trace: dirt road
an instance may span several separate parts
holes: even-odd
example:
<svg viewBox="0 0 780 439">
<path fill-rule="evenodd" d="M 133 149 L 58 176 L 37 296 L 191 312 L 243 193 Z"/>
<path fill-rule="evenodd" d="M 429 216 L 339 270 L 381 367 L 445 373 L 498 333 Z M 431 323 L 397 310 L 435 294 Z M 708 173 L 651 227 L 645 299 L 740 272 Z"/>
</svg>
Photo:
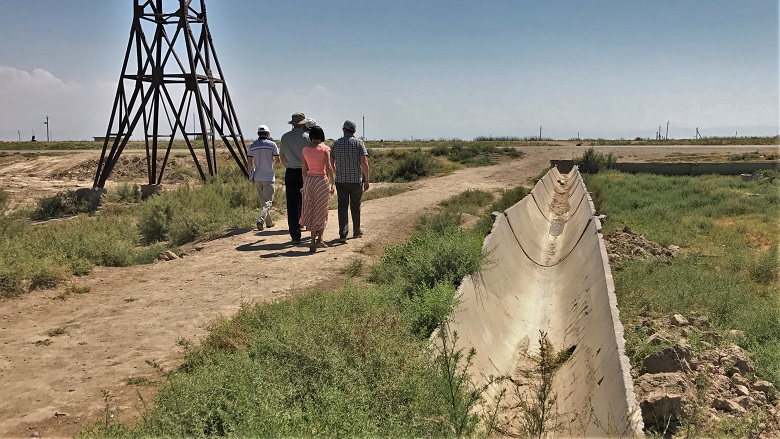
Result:
<svg viewBox="0 0 780 439">
<path fill-rule="evenodd" d="M 91 275 L 73 280 L 76 286 L 90 288 L 88 293 L 57 299 L 64 289 L 38 291 L 14 300 L 0 302 L 0 437 L 30 437 L 32 430 L 44 437 L 73 436 L 85 423 L 102 417 L 105 405 L 100 391 L 109 390 L 124 420 L 138 416 L 136 388 L 148 397 L 154 389 L 127 385 L 128 378 L 157 378 L 147 359 L 172 369 L 182 360 L 175 342 L 182 338 L 197 342 L 214 318 L 233 315 L 242 303 L 274 301 L 322 283 L 340 284 L 340 269 L 356 258 L 371 262 L 387 245 L 405 240 L 418 217 L 438 202 L 471 188 L 493 191 L 528 183 L 553 159 L 570 159 L 582 153 L 582 148 L 551 147 L 530 149 L 523 158 L 487 167 L 473 168 L 419 182 L 413 191 L 364 203 L 363 214 L 365 237 L 309 255 L 306 247 L 292 247 L 281 219 L 276 227 L 263 232 L 240 230 L 201 245 L 179 260 L 126 268 L 96 268 Z M 5 157 L 0 160 L 0 184 L 18 197 L 48 192 L 64 188 L 89 187 L 91 180 L 52 180 L 51 175 L 88 157 L 82 154 L 15 160 Z M 668 155 L 670 150 L 643 147 L 616 151 L 626 161 L 639 161 Z M 331 211 L 325 240 L 337 237 L 335 211 Z M 695 148 L 697 154 L 722 153 L 722 149 Z"/>
</svg>

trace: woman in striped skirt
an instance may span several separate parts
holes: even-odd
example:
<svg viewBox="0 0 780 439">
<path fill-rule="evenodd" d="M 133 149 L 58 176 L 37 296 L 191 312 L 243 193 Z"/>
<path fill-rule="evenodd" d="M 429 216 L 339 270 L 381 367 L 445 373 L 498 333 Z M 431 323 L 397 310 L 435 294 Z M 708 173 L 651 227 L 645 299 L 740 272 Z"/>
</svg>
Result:
<svg viewBox="0 0 780 439">
<path fill-rule="evenodd" d="M 325 137 L 323 129 L 319 125 L 310 129 L 309 136 L 311 144 L 302 151 L 302 173 L 304 177 L 302 210 L 299 224 L 306 227 L 311 233 L 310 253 L 316 252 L 316 247 L 327 247 L 322 238 L 328 217 L 328 204 L 329 198 L 334 192 L 334 174 L 330 158 L 330 148 L 324 143 Z"/>
</svg>

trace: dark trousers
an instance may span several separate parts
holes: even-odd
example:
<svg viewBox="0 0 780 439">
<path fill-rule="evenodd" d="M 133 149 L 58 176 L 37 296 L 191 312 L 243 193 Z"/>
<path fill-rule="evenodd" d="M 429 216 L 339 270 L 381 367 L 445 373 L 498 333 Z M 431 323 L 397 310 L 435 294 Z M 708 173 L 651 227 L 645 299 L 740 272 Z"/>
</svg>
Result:
<svg viewBox="0 0 780 439">
<path fill-rule="evenodd" d="M 338 202 L 339 236 L 344 239 L 349 233 L 348 210 L 351 210 L 352 221 L 355 234 L 361 231 L 360 224 L 360 208 L 363 191 L 361 183 L 336 183 Z"/>
<path fill-rule="evenodd" d="M 301 190 L 303 186 L 302 169 L 288 168 L 285 173 L 286 202 L 287 206 L 287 213 L 288 227 L 290 235 L 293 240 L 301 240 L 301 235 L 300 220 L 302 205 L 302 195 Z"/>
</svg>

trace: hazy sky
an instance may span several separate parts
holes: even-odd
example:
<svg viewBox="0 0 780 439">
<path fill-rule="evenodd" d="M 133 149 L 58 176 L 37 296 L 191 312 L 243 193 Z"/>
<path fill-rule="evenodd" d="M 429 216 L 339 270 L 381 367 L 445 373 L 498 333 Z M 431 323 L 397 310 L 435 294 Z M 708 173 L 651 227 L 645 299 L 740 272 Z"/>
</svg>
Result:
<svg viewBox="0 0 780 439">
<path fill-rule="evenodd" d="M 356 120 L 360 132 L 362 114 L 368 139 L 453 138 L 471 139 L 477 136 L 536 136 L 542 125 L 544 138 L 653 137 L 659 125 L 673 138 L 692 138 L 697 126 L 702 135 L 777 135 L 780 113 L 778 0 L 543 1 L 493 0 L 293 1 L 207 0 L 208 19 L 214 42 L 244 134 L 251 139 L 258 124 L 267 124 L 277 139 L 286 129 L 291 112 L 302 111 L 317 120 L 330 138 L 338 136 L 344 118 Z M 49 116 L 53 140 L 81 140 L 105 134 L 130 31 L 134 0 L 0 0 L 0 140 L 29 140 L 33 130 L 39 140 L 46 137 L 45 117 Z M 168 9 L 178 2 L 165 0 Z"/>
</svg>

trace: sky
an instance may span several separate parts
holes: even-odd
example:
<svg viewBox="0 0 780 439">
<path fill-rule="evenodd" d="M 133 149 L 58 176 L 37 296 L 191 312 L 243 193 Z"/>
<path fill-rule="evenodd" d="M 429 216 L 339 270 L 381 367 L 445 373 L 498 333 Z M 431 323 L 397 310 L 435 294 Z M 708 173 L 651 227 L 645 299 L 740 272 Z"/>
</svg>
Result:
<svg viewBox="0 0 780 439">
<path fill-rule="evenodd" d="M 257 125 L 266 124 L 276 139 L 289 129 L 290 114 L 300 111 L 318 121 L 329 138 L 339 137 L 342 121 L 352 119 L 368 139 L 472 139 L 479 136 L 538 137 L 561 139 L 654 137 L 659 127 L 670 138 L 693 138 L 697 127 L 702 136 L 777 135 L 780 130 L 780 8 L 778 0 L 663 0 L 651 1 L 601 0 L 486 0 L 300 1 L 206 0 L 209 27 L 242 131 L 247 138 L 254 138 Z M 0 141 L 46 139 L 46 116 L 52 140 L 82 140 L 105 135 L 129 38 L 135 0 L 0 0 Z M 175 8 L 176 0 L 164 0 L 166 9 Z"/>
</svg>

